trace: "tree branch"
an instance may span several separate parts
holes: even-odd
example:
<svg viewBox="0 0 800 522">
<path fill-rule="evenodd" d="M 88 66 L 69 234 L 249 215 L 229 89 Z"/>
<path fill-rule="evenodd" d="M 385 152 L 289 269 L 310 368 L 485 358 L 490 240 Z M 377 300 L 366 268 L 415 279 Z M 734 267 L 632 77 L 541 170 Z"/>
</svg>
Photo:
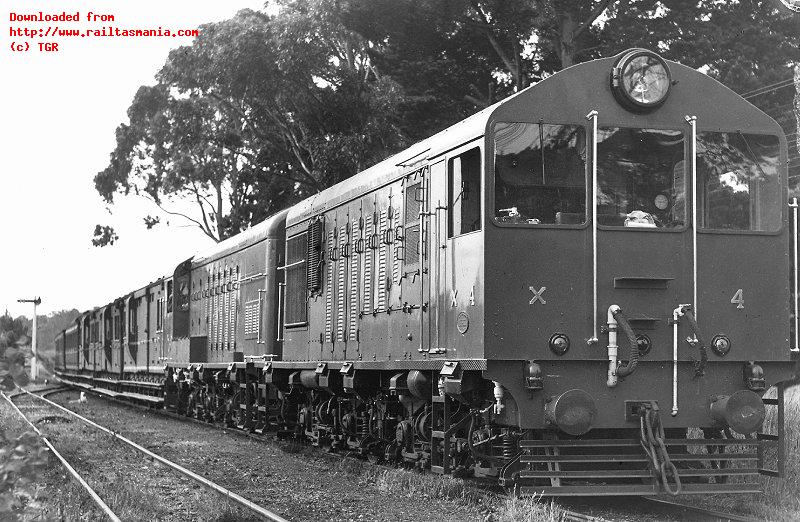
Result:
<svg viewBox="0 0 800 522">
<path fill-rule="evenodd" d="M 573 40 L 578 38 L 585 30 L 589 28 L 592 24 L 615 0 L 600 0 L 588 17 L 573 33 Z"/>
<path fill-rule="evenodd" d="M 138 196 L 150 201 L 158 207 L 162 211 L 167 214 L 181 217 L 193 223 L 205 233 L 205 234 L 216 242 L 220 242 L 220 239 L 214 236 L 214 235 L 210 230 L 205 228 L 201 222 L 185 214 L 179 212 L 171 211 L 167 209 L 161 204 L 155 200 L 152 196 L 146 195 L 139 193 Z"/>
</svg>

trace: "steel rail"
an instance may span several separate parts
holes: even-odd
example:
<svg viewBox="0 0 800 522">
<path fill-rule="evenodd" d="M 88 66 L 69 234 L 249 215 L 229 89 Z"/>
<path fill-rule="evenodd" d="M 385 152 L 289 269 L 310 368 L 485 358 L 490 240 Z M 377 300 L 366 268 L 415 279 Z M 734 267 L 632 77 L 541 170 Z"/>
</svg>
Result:
<svg viewBox="0 0 800 522">
<path fill-rule="evenodd" d="M 707 516 L 712 519 L 727 522 L 759 522 L 761 519 L 712 510 L 690 505 L 652 497 L 641 497 L 644 501 L 657 504 L 663 507 L 668 507 L 673 509 L 690 511 Z"/>
<path fill-rule="evenodd" d="M 11 406 L 17 413 L 34 431 L 41 439 L 48 448 L 56 457 L 79 485 L 84 488 L 98 506 L 106 515 L 111 520 L 115 522 L 120 522 L 119 518 L 80 475 L 56 449 L 42 433 L 25 415 L 4 392 L 0 392 L 0 394 Z"/>
<path fill-rule="evenodd" d="M 22 389 L 23 392 L 35 398 L 45 402 L 77 418 L 83 422 L 112 436 L 137 450 L 199 483 L 207 488 L 211 489 L 228 499 L 233 501 L 243 507 L 258 514 L 267 520 L 275 522 L 288 522 L 287 520 L 276 514 L 205 478 L 151 451 L 123 436 L 84 417 L 79 414 L 48 399 Z"/>
</svg>

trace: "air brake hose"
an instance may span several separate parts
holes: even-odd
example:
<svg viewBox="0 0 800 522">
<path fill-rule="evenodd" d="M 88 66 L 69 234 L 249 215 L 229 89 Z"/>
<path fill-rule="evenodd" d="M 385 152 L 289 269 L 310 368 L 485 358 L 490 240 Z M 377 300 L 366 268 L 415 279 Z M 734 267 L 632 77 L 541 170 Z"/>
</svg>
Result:
<svg viewBox="0 0 800 522">
<path fill-rule="evenodd" d="M 627 365 L 620 365 L 617 370 L 617 376 L 624 377 L 631 375 L 635 370 L 638 364 L 639 356 L 638 341 L 637 343 L 636 335 L 629 323 L 620 309 L 617 309 L 612 312 L 615 320 L 624 332 L 630 344 L 629 359 Z"/>
<path fill-rule="evenodd" d="M 474 447 L 474 443 L 473 441 L 475 429 L 476 419 L 479 415 L 475 412 L 470 415 L 470 421 L 467 439 L 468 447 L 474 460 L 477 462 L 481 461 L 485 461 L 502 464 L 504 462 L 502 458 L 496 456 L 492 456 L 482 453 Z"/>
<path fill-rule="evenodd" d="M 700 360 L 694 360 L 694 366 L 695 376 L 698 377 L 705 375 L 705 367 L 708 359 L 706 347 L 695 318 L 691 310 L 687 309 L 684 313 L 691 327 L 697 341 L 698 348 L 700 355 Z"/>
</svg>

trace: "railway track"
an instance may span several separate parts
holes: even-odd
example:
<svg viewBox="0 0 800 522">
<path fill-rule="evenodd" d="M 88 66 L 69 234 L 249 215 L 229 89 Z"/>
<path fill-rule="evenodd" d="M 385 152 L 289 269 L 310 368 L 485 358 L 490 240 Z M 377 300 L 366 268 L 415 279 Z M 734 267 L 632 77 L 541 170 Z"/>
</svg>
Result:
<svg viewBox="0 0 800 522">
<path fill-rule="evenodd" d="M 702 520 L 706 520 L 710 522 L 760 522 L 761 519 L 706 509 L 697 506 L 693 506 L 658 498 L 644 497 L 643 501 L 657 507 L 664 509 L 683 515 L 689 515 L 682 518 L 689 519 L 692 515 Z"/>
<path fill-rule="evenodd" d="M 20 392 L 11 397 L 1 392 L 3 397 L 15 411 L 39 436 L 73 478 L 91 497 L 101 510 L 110 520 L 117 521 L 121 520 L 100 497 L 88 483 L 62 455 L 35 424 L 46 416 L 41 414 L 41 410 L 54 409 L 67 414 L 96 429 L 107 434 L 137 451 L 197 483 L 202 487 L 219 495 L 250 513 L 264 520 L 275 522 L 288 522 L 283 517 L 263 507 L 248 500 L 234 492 L 186 468 L 149 450 L 125 437 L 71 410 L 35 393 L 20 388 Z M 22 396 L 29 397 L 38 402 L 39 407 L 34 406 L 26 409 L 30 412 L 38 414 L 33 420 L 20 409 L 14 400 Z M 59 390 L 48 389 L 43 392 L 52 393 Z"/>
<path fill-rule="evenodd" d="M 690 520 L 712 522 L 730 521 L 735 522 L 754 522 L 759 519 L 710 510 L 657 498 L 643 497 L 631 497 L 625 503 L 629 511 L 650 515 L 646 520 L 666 520 L 677 521 Z M 583 503 L 579 508 L 570 508 L 568 501 L 564 503 L 560 520 L 566 522 L 582 522 L 619 519 L 613 515 L 614 506 L 606 497 Z M 263 442 L 275 440 L 274 436 L 253 434 L 162 410 L 155 410 L 159 415 L 186 423 L 198 424 L 241 437 Z M 33 396 L 49 405 L 76 417 L 122 440 L 128 440 L 120 435 L 99 425 L 46 398 L 47 395 L 66 391 L 66 388 L 38 390 L 44 397 L 23 390 L 14 397 L 25 394 Z M 93 395 L 106 401 L 152 413 L 154 408 L 134 404 L 89 391 Z M 622 516 L 622 520 L 638 520 L 636 513 Z M 489 493 L 500 501 L 503 497 L 500 493 Z"/>
</svg>

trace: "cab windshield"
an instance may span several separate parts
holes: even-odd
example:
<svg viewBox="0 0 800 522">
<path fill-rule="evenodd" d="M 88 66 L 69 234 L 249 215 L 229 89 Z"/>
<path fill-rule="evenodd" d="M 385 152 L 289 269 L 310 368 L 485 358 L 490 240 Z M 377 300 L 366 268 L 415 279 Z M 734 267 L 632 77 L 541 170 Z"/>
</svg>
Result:
<svg viewBox="0 0 800 522">
<path fill-rule="evenodd" d="M 722 230 L 755 231 L 777 231 L 781 225 L 781 187 L 779 175 L 779 141 L 777 136 L 749 134 L 738 132 L 700 132 L 697 138 L 698 219 L 700 228 Z"/>
<path fill-rule="evenodd" d="M 542 123 L 510 123 L 502 122 L 494 125 L 495 143 L 495 222 L 514 225 L 580 225 L 586 222 L 586 177 L 585 172 L 586 150 L 585 132 L 583 126 Z"/>
<path fill-rule="evenodd" d="M 621 128 L 599 128 L 597 140 L 597 169 L 598 181 L 597 208 L 599 225 L 641 228 L 675 228 L 684 226 L 686 219 L 684 141 L 683 132 L 670 130 Z"/>
</svg>

